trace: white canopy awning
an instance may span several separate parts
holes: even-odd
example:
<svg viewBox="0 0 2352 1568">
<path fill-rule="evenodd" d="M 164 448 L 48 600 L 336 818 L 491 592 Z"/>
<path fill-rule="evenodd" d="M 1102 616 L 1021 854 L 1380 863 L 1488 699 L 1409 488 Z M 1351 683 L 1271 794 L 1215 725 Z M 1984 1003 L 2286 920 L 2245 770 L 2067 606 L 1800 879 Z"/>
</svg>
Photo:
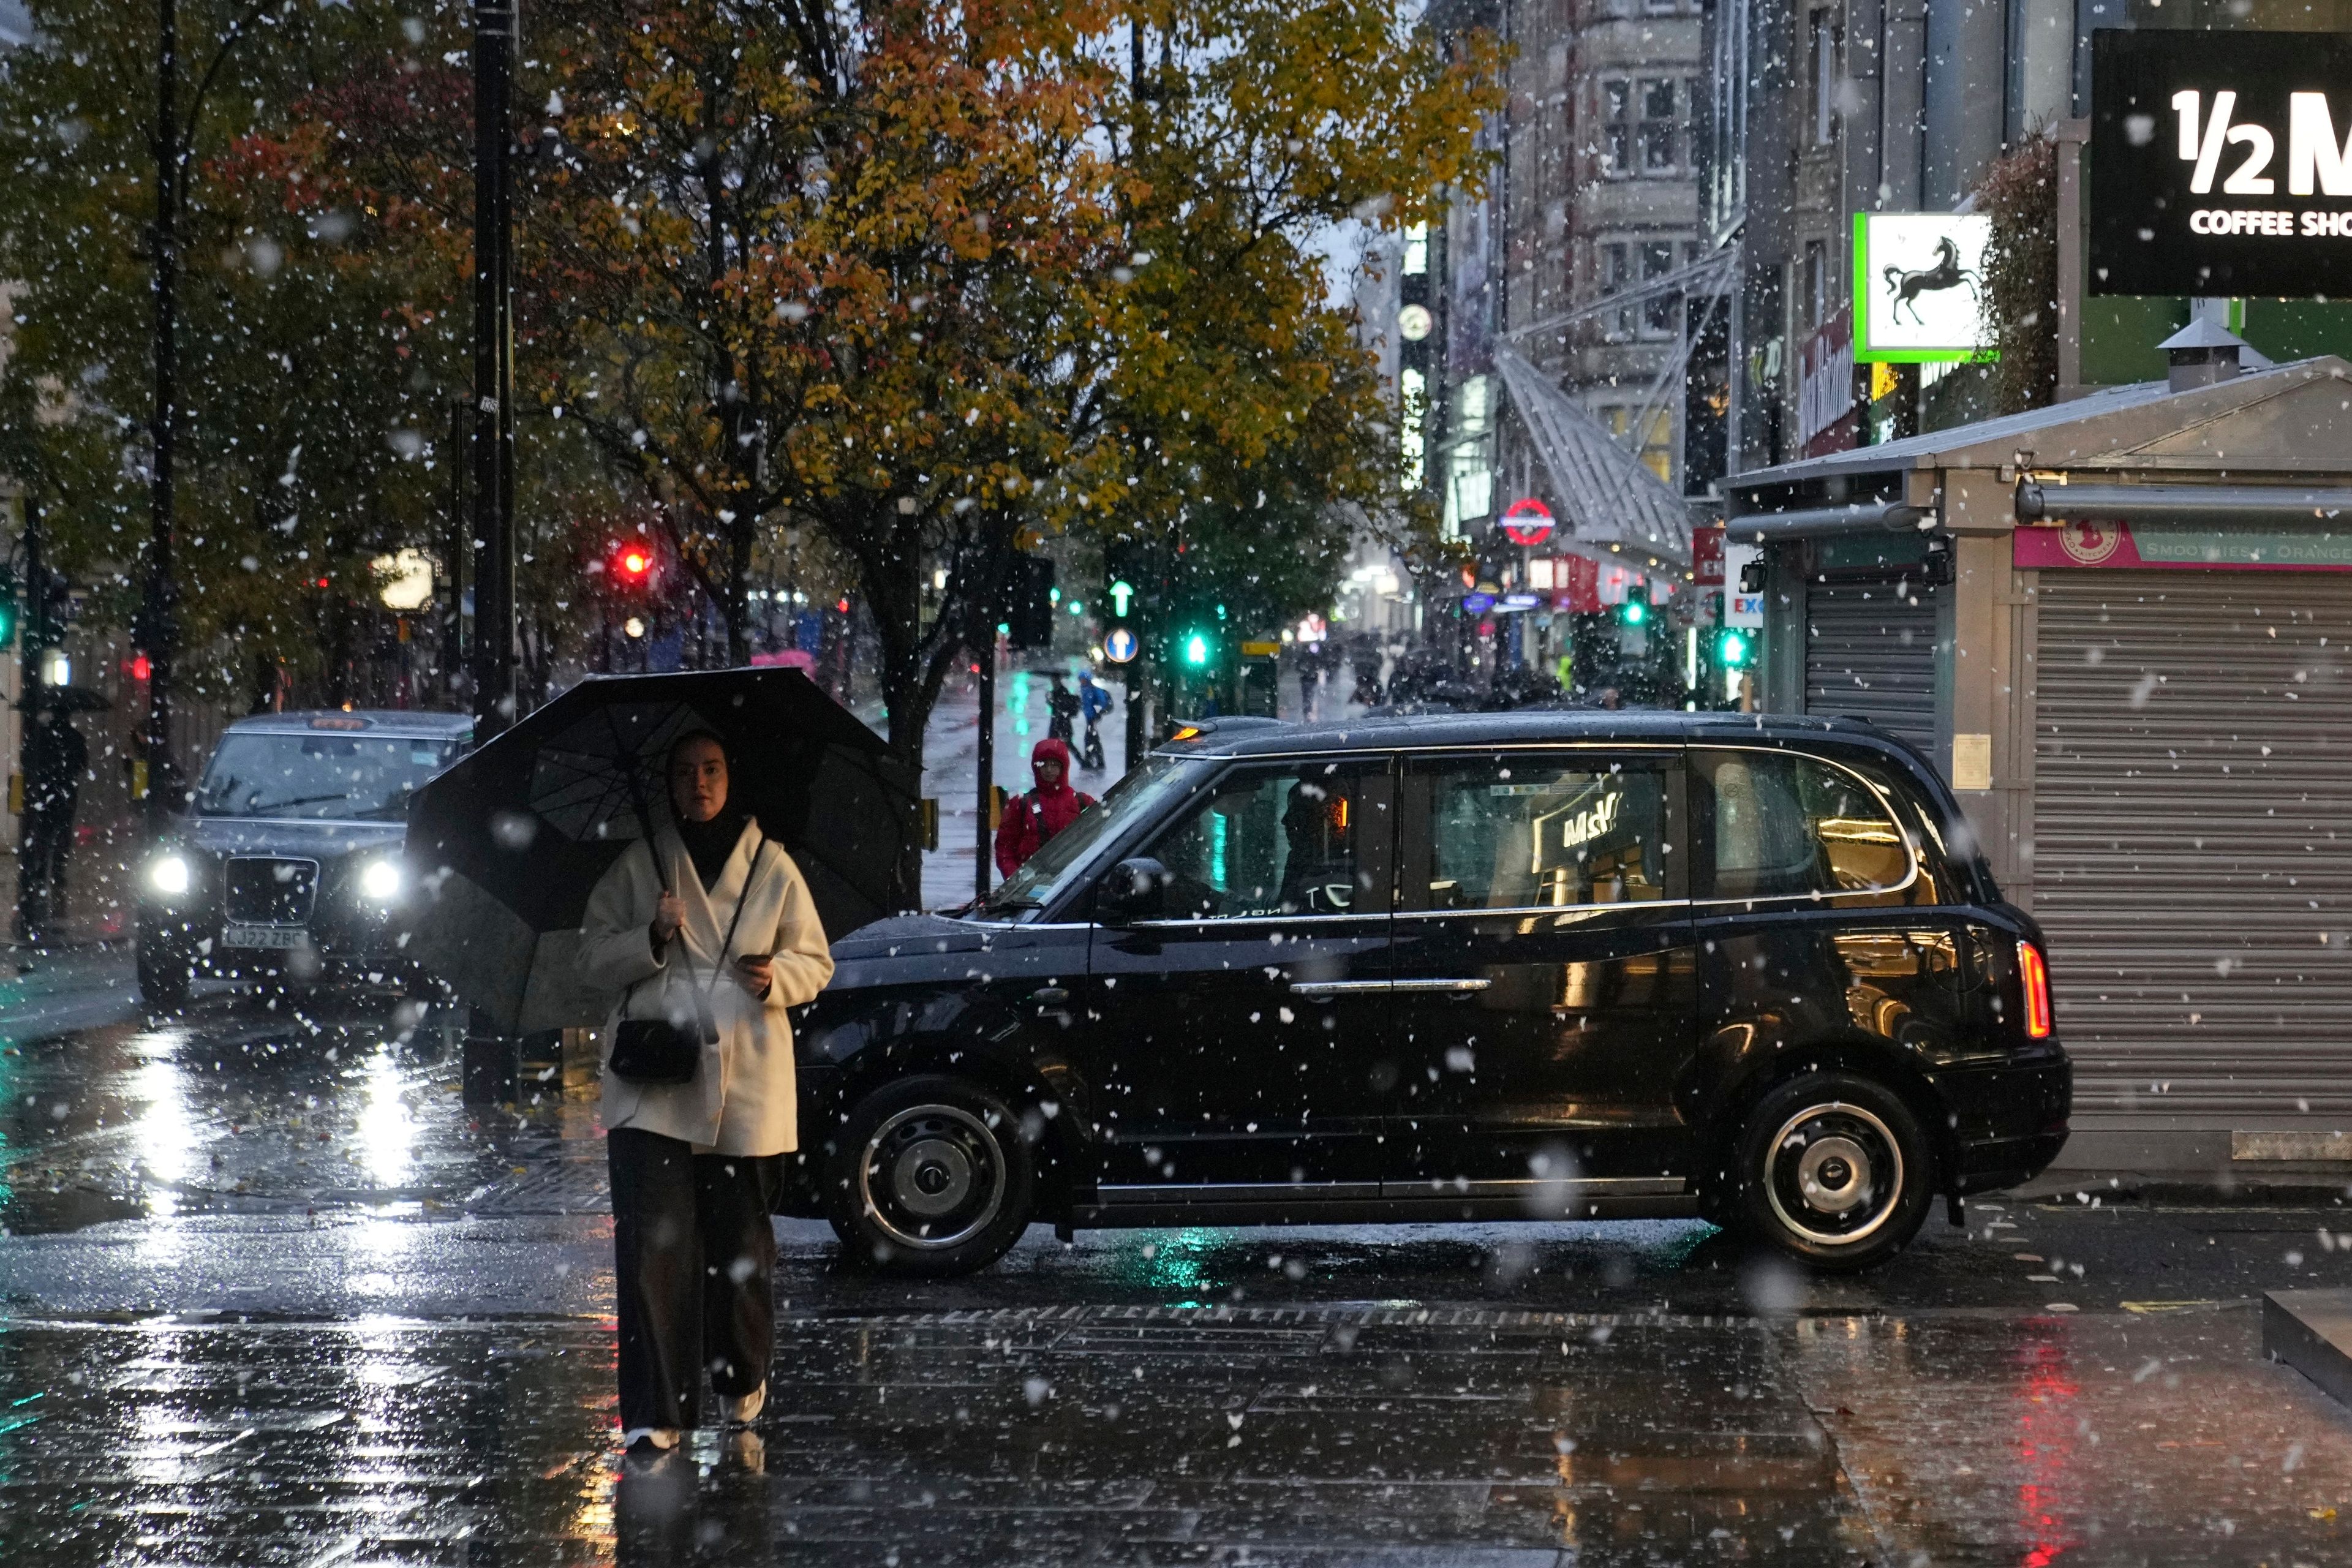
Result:
<svg viewBox="0 0 2352 1568">
<path fill-rule="evenodd" d="M 1680 574 L 1691 567 L 1690 518 L 1685 502 L 1586 408 L 1507 345 L 1497 345 L 1493 360 L 1552 484 L 1554 510 L 1560 526 L 1559 548 L 1633 565 L 1653 565 Z"/>
</svg>

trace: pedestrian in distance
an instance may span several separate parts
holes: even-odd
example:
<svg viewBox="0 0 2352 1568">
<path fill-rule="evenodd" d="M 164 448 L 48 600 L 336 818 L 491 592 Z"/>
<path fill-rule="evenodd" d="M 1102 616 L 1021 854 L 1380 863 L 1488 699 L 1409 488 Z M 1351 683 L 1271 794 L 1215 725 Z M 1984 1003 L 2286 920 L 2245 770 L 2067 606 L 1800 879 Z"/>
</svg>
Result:
<svg viewBox="0 0 2352 1568">
<path fill-rule="evenodd" d="M 1062 672 L 1057 670 L 1051 673 L 1047 702 L 1049 712 L 1049 737 L 1067 743 L 1075 739 L 1074 721 L 1081 708 L 1081 698 L 1068 689 Z"/>
<path fill-rule="evenodd" d="M 800 868 L 751 816 L 730 805 L 730 759 L 715 735 L 682 737 L 667 757 L 667 813 L 648 818 L 652 840 L 632 843 L 590 894 L 577 967 L 590 984 L 620 991 L 607 1018 L 602 1091 L 614 1226 L 620 1421 L 625 1448 L 639 1458 L 658 1457 L 699 1422 L 701 1383 L 706 1369 L 728 1422 L 747 1425 L 762 1410 L 774 1332 L 772 1211 L 784 1178 L 783 1157 L 798 1149 L 793 1036 L 785 1009 L 813 998 L 833 976 L 828 943 Z"/>
<path fill-rule="evenodd" d="M 1113 700 L 1108 691 L 1087 671 L 1082 670 L 1078 676 L 1078 695 L 1085 729 L 1082 765 L 1091 771 L 1102 771 L 1107 765 L 1099 731 L 1100 721 L 1112 708 Z"/>
<path fill-rule="evenodd" d="M 1031 761 L 1034 788 L 1007 802 L 994 844 L 995 863 L 1001 874 L 1009 878 L 1046 842 L 1071 824 L 1084 809 L 1095 804 L 1095 797 L 1074 790 L 1069 783 L 1070 755 L 1066 743 L 1050 736 L 1035 744 Z"/>
<path fill-rule="evenodd" d="M 79 788 L 88 768 L 88 746 L 61 707 L 47 707 L 35 715 L 19 865 L 18 925 L 23 938 L 39 947 L 54 939 L 65 914 L 65 889 L 74 838 Z"/>
</svg>

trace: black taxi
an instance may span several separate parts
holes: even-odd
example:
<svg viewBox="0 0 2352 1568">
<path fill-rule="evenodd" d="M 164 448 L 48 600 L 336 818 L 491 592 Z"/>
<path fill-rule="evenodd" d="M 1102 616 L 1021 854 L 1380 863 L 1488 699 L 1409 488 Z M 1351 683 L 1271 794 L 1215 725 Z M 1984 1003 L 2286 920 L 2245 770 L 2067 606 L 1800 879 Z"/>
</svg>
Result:
<svg viewBox="0 0 2352 1568">
<path fill-rule="evenodd" d="M 2071 1070 L 2054 1029 L 2042 931 L 2002 896 L 1948 786 L 1917 751 L 1861 722 L 1747 715 L 1595 711 L 1439 716 L 1311 727 L 1236 721 L 1179 732 L 987 900 L 955 915 L 886 920 L 836 942 L 835 982 L 798 1016 L 805 1212 L 828 1216 L 854 1256 L 907 1273 L 961 1273 L 993 1261 L 1033 1220 L 1070 1226 L 1704 1216 L 1822 1268 L 1860 1268 L 1885 1260 L 1914 1236 L 1935 1200 L 2020 1183 L 2049 1164 L 2067 1137 Z"/>
<path fill-rule="evenodd" d="M 352 977 L 378 983 L 405 975 L 393 919 L 410 893 L 402 858 L 409 794 L 470 747 L 474 721 L 467 715 L 420 711 L 331 710 L 264 714 L 236 721 L 224 732 L 173 826 L 137 869 L 138 982 L 147 1005 L 166 1010 L 184 1005 L 195 978 L 313 982 Z"/>
</svg>

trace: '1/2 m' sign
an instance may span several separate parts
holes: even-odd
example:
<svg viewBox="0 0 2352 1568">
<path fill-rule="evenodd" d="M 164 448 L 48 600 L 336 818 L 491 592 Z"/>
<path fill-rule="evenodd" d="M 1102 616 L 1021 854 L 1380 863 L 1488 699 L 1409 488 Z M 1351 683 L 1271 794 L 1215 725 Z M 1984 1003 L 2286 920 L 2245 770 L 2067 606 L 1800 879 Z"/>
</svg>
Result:
<svg viewBox="0 0 2352 1568">
<path fill-rule="evenodd" d="M 2102 31 L 2095 35 L 2090 172 L 2090 288 L 2094 293 L 2290 297 L 2340 294 L 2352 257 L 2352 36 L 2314 34 L 2194 31 Z"/>
</svg>

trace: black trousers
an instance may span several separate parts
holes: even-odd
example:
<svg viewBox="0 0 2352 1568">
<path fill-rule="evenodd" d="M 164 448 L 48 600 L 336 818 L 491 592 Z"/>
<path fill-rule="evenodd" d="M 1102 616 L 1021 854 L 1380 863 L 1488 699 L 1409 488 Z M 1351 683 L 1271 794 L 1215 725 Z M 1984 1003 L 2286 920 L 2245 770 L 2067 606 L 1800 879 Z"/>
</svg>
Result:
<svg viewBox="0 0 2352 1568">
<path fill-rule="evenodd" d="M 765 1380 L 774 1342 L 773 1272 L 777 1253 L 770 1216 L 782 1180 L 782 1156 L 696 1155 L 685 1142 L 639 1130 L 619 1129 L 606 1137 L 615 1237 L 620 1418 L 624 1431 L 643 1427 L 690 1428 L 699 1425 L 699 1392 L 705 1368 L 717 1393 L 736 1398 L 751 1393 Z"/>
</svg>

